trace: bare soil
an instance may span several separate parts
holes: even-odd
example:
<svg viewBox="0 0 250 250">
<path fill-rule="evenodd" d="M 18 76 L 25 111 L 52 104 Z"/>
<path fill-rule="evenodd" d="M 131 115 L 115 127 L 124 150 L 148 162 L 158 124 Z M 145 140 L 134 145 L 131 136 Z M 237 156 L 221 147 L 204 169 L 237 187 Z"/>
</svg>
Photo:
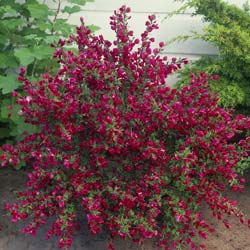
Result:
<svg viewBox="0 0 250 250">
<path fill-rule="evenodd" d="M 12 223 L 3 207 L 4 203 L 8 202 L 11 203 L 15 202 L 17 192 L 23 189 L 26 181 L 27 174 L 21 171 L 17 171 L 10 169 L 0 169 L 0 223 L 1 227 L 0 236 L 0 250 L 58 250 L 57 241 L 54 237 L 48 241 L 45 240 L 45 236 L 48 226 L 46 226 L 39 230 L 36 237 L 32 237 L 28 235 L 24 235 L 20 232 L 25 224 L 24 222 Z M 240 223 L 239 222 L 238 218 L 230 217 L 228 219 L 232 226 L 231 229 L 226 229 L 223 223 L 214 218 L 209 210 L 205 208 L 205 219 L 211 222 L 211 223 L 215 228 L 215 232 L 208 237 L 208 239 L 201 242 L 207 245 L 207 250 L 250 250 L 250 229 Z M 87 227 L 86 221 L 82 221 L 82 230 L 76 234 L 72 248 L 72 250 L 106 250 L 106 235 L 93 236 L 89 234 Z M 243 212 L 250 215 L 250 189 L 248 185 L 242 193 L 228 193 L 228 196 L 232 199 L 238 201 L 238 205 Z M 138 249 L 133 243 L 127 241 L 117 240 L 115 244 L 117 250 Z M 152 241 L 148 241 L 145 246 L 144 250 L 156 250 L 157 248 Z M 189 248 L 184 249 L 188 250 Z"/>
</svg>

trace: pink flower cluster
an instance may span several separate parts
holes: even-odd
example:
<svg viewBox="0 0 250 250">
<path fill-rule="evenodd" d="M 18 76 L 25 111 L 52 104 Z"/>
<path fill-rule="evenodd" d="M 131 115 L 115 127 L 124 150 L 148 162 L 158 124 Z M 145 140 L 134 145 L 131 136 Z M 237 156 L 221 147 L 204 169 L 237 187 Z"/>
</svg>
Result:
<svg viewBox="0 0 250 250">
<path fill-rule="evenodd" d="M 60 41 L 54 55 L 61 67 L 58 73 L 53 76 L 45 73 L 39 82 L 31 82 L 26 78 L 23 71 L 19 78 L 24 84 L 26 96 L 20 96 L 17 102 L 21 107 L 20 114 L 24 116 L 26 122 L 37 127 L 37 132 L 27 136 L 15 146 L 8 145 L 2 146 L 2 167 L 11 164 L 15 166 L 21 161 L 32 167 L 26 186 L 26 191 L 19 193 L 19 202 L 11 205 L 6 204 L 14 222 L 29 217 L 33 219 L 22 232 L 35 235 L 37 228 L 45 224 L 49 216 L 56 219 L 47 234 L 48 238 L 53 235 L 59 236 L 59 246 L 67 249 L 71 245 L 74 232 L 78 227 L 76 212 L 79 208 L 86 213 L 89 228 L 94 235 L 105 229 L 109 231 L 112 239 L 116 236 L 132 239 L 136 242 L 142 243 L 144 239 L 152 238 L 157 239 L 159 247 L 165 249 L 185 243 L 196 249 L 193 238 L 197 236 L 204 238 L 214 229 L 203 218 L 200 208 L 205 202 L 220 220 L 225 213 L 238 216 L 242 223 L 246 223 L 244 215 L 236 206 L 235 202 L 223 197 L 222 193 L 228 185 L 235 191 L 242 191 L 244 180 L 239 177 L 235 170 L 236 164 L 248 154 L 250 142 L 249 137 L 235 145 L 230 140 L 234 135 L 250 128 L 250 120 L 241 116 L 234 117 L 232 112 L 218 107 L 216 98 L 210 94 L 206 81 L 211 77 L 202 72 L 200 76 L 191 75 L 190 85 L 179 90 L 168 87 L 166 83 L 170 74 L 180 68 L 182 63 L 187 63 L 186 59 L 178 60 L 174 58 L 169 62 L 166 56 L 161 56 L 164 44 L 160 43 L 157 49 L 151 47 L 155 39 L 149 35 L 153 30 L 158 29 L 154 15 L 148 17 L 145 30 L 139 38 L 134 38 L 133 33 L 128 27 L 129 8 L 122 6 L 110 19 L 111 28 L 116 34 L 116 40 L 112 43 L 99 36 L 92 35 L 83 23 L 77 30 L 77 36 L 71 35 L 67 41 Z M 77 53 L 64 47 L 73 44 L 78 44 Z M 224 224 L 229 227 L 228 221 Z M 112 241 L 109 247 L 113 248 Z"/>
</svg>

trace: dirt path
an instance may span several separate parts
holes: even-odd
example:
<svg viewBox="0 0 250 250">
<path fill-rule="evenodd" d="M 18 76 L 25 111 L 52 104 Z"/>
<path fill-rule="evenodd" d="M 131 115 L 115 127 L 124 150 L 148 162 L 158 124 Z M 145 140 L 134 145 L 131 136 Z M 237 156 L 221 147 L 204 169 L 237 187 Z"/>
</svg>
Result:
<svg viewBox="0 0 250 250">
<path fill-rule="evenodd" d="M 28 235 L 22 235 L 21 230 L 24 225 L 22 222 L 16 223 L 11 223 L 10 219 L 3 208 L 3 204 L 8 201 L 11 202 L 15 201 L 15 195 L 17 190 L 21 190 L 24 186 L 26 177 L 24 173 L 8 169 L 0 169 L 0 224 L 2 225 L 2 229 L 0 232 L 0 250 L 58 250 L 57 241 L 55 238 L 48 241 L 45 240 L 45 235 L 48 227 L 45 227 L 39 230 L 36 237 L 34 238 Z M 204 242 L 207 246 L 207 250 L 250 250 L 250 229 L 248 230 L 246 226 L 240 224 L 237 218 L 230 218 L 229 220 L 232 225 L 230 230 L 226 229 L 222 222 L 218 222 L 208 210 L 205 217 L 215 226 L 216 231 Z M 96 237 L 90 235 L 85 222 L 83 222 L 83 228 L 80 232 L 76 234 L 72 248 L 72 250 L 106 250 L 106 237 L 103 235 Z M 230 194 L 230 198 L 238 200 L 240 208 L 246 213 L 250 214 L 250 189 L 249 185 L 242 194 Z M 134 245 L 128 242 L 118 240 L 116 243 L 117 250 L 129 250 L 136 249 Z M 153 246 L 153 242 L 148 242 L 144 250 L 156 250 L 157 248 Z"/>
</svg>

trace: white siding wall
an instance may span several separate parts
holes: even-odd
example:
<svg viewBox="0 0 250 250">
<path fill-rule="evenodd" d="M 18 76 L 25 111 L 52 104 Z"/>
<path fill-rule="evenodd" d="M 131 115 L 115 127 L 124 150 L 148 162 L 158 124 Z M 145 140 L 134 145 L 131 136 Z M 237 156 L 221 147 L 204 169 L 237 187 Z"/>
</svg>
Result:
<svg viewBox="0 0 250 250">
<path fill-rule="evenodd" d="M 84 17 L 86 24 L 94 24 L 100 27 L 101 29 L 95 33 L 99 34 L 103 34 L 106 39 L 114 39 L 114 33 L 110 30 L 109 23 L 110 22 L 109 17 L 113 14 L 113 10 L 117 9 L 124 4 L 132 8 L 130 23 L 131 29 L 135 31 L 135 35 L 139 36 L 145 28 L 144 24 L 149 14 L 156 14 L 160 29 L 153 33 L 157 42 L 163 41 L 167 41 L 179 35 L 183 35 L 190 34 L 190 30 L 201 32 L 204 25 L 200 16 L 191 16 L 192 12 L 192 9 L 188 10 L 185 14 L 181 14 L 175 15 L 166 21 L 165 17 L 171 12 L 178 9 L 183 4 L 172 0 L 95 0 L 94 2 L 88 3 L 82 8 L 82 12 L 68 16 L 70 23 L 79 24 L 80 16 Z M 194 60 L 205 54 L 210 55 L 216 55 L 217 50 L 210 45 L 200 40 L 189 40 L 185 42 L 177 43 L 172 44 L 166 48 L 164 52 L 170 57 L 186 57 L 190 60 Z M 227 0 L 230 4 L 235 4 L 240 7 L 244 4 L 245 0 Z M 52 0 L 46 0 L 47 4 L 52 8 L 56 7 Z"/>
<path fill-rule="evenodd" d="M 130 24 L 131 29 L 135 31 L 135 34 L 139 36 L 145 27 L 144 24 L 148 15 L 153 13 L 156 14 L 160 29 L 155 32 L 154 34 L 156 38 L 157 42 L 169 40 L 179 35 L 189 34 L 191 30 L 193 30 L 201 32 L 204 25 L 200 16 L 191 16 L 192 10 L 186 11 L 188 13 L 176 15 L 167 20 L 164 20 L 167 14 L 177 9 L 183 4 L 172 0 L 96 0 L 92 3 L 88 3 L 82 8 L 82 12 L 79 14 L 74 14 L 69 17 L 69 22 L 76 24 L 79 24 L 80 16 L 83 16 L 86 23 L 89 24 L 94 24 L 102 28 L 96 34 L 103 34 L 108 39 L 114 39 L 114 34 L 109 27 L 109 18 L 113 13 L 114 10 L 119 8 L 123 4 L 130 6 L 132 10 Z M 198 40 L 189 40 L 184 43 L 175 43 L 167 47 L 165 51 L 169 56 L 186 57 L 192 59 L 196 59 L 200 55 L 205 54 L 212 55 L 216 54 L 217 50 L 206 43 Z M 227 0 L 227 2 L 237 5 L 241 7 L 246 0 Z M 56 8 L 52 0 L 47 0 L 47 2 L 52 8 Z"/>
</svg>

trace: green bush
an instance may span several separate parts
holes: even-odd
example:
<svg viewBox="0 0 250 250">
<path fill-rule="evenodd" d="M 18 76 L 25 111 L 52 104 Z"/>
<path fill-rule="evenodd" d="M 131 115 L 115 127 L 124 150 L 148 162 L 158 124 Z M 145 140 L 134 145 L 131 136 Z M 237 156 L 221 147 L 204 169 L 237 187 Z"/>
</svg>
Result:
<svg viewBox="0 0 250 250">
<path fill-rule="evenodd" d="M 183 71 L 180 71 L 181 80 L 178 84 L 182 86 L 187 84 L 191 72 L 199 72 L 204 71 L 209 74 L 220 76 L 219 81 L 210 80 L 210 84 L 212 88 L 218 95 L 220 105 L 233 107 L 241 113 L 250 114 L 250 27 L 250 18 L 249 5 L 245 4 L 243 10 L 234 5 L 231 5 L 220 0 L 182 0 L 186 4 L 180 10 L 184 10 L 192 6 L 195 10 L 194 15 L 202 15 L 205 21 L 210 22 L 204 29 L 204 34 L 193 33 L 191 37 L 204 40 L 210 43 L 220 50 L 217 57 L 204 56 L 186 67 Z M 187 36 L 179 37 L 178 40 L 187 39 Z"/>
<path fill-rule="evenodd" d="M 0 0 L 0 100 L 1 110 L 0 117 L 0 139 L 2 144 L 8 140 L 14 141 L 22 136 L 24 129 L 32 132 L 33 127 L 24 123 L 24 122 L 17 112 L 21 108 L 15 103 L 11 93 L 14 91 L 22 92 L 23 88 L 17 78 L 20 66 L 27 68 L 27 73 L 35 82 L 41 74 L 45 72 L 54 71 L 58 69 L 58 64 L 53 60 L 51 56 L 54 50 L 50 45 L 57 42 L 60 38 L 64 38 L 75 31 L 75 26 L 68 23 L 68 18 L 61 18 L 63 13 L 70 15 L 79 12 L 82 6 L 88 2 L 92 2 L 95 0 L 66 0 L 66 6 L 62 7 L 61 0 L 52 1 L 57 4 L 56 10 L 52 10 L 45 4 L 40 3 L 36 0 L 27 0 L 22 3 L 18 3 L 14 0 Z M 92 26 L 92 31 L 98 27 Z M 11 110 L 14 111 L 11 117 L 10 114 Z"/>
</svg>

